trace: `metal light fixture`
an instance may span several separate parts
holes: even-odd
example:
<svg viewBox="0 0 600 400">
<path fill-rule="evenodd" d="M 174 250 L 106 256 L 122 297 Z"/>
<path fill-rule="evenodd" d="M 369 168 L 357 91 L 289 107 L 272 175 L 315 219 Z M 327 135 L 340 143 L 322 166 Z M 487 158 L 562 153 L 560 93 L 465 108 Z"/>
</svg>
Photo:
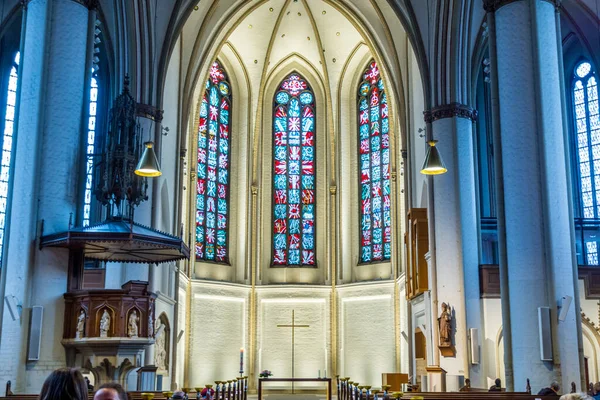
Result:
<svg viewBox="0 0 600 400">
<path fill-rule="evenodd" d="M 438 140 L 431 140 L 427 142 L 429 144 L 422 168 L 420 172 L 425 175 L 438 175 L 446 173 L 447 169 L 440 155 L 438 150 L 435 146 Z"/>
<path fill-rule="evenodd" d="M 154 145 L 153 141 L 149 141 L 144 143 L 145 147 L 142 155 L 134 171 L 136 175 L 146 177 L 157 177 L 162 175 L 157 157 L 153 147 Z"/>
</svg>

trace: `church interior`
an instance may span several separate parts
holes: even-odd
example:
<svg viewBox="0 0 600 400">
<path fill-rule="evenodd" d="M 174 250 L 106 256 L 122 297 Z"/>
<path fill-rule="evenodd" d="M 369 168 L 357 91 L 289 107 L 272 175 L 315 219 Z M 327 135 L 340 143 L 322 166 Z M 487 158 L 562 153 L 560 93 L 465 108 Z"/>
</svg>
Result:
<svg viewBox="0 0 600 400">
<path fill-rule="evenodd" d="M 46 377 L 57 368 L 78 368 L 94 387 L 118 381 L 134 400 L 170 400 L 174 392 L 183 391 L 187 398 L 226 400 L 307 398 L 351 400 L 405 398 L 533 399 L 556 381 L 559 394 L 600 392 L 600 317 L 600 112 L 597 81 L 600 68 L 600 0 L 0 0 L 0 397 L 4 400 L 36 400 Z"/>
</svg>

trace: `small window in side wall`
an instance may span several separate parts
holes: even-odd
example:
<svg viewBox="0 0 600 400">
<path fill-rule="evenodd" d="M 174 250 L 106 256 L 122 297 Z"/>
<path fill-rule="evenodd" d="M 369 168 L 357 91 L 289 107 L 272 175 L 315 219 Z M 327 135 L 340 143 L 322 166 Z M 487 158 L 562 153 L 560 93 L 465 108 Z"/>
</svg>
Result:
<svg viewBox="0 0 600 400">
<path fill-rule="evenodd" d="M 14 56 L 13 61 L 8 71 L 8 83 L 5 100 L 4 124 L 1 139 L 0 180 L 0 266 L 1 268 L 4 250 L 6 231 L 8 210 L 12 173 L 14 140 L 16 133 L 17 95 L 19 83 L 18 70 L 20 60 L 20 52 L 16 52 Z"/>
<path fill-rule="evenodd" d="M 600 118 L 598 96 L 598 78 L 591 63 L 585 59 L 574 67 L 571 91 L 572 97 L 573 132 L 572 149 L 574 153 L 571 158 L 574 163 L 575 206 L 576 253 L 579 265 L 598 265 L 598 246 L 600 230 Z"/>
</svg>

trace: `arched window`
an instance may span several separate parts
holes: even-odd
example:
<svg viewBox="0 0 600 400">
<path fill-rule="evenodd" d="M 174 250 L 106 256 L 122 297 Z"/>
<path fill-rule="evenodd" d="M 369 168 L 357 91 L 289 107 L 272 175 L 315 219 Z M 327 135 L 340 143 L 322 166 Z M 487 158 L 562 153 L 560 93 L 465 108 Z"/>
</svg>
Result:
<svg viewBox="0 0 600 400">
<path fill-rule="evenodd" d="M 478 116 L 475 126 L 474 139 L 478 184 L 478 201 L 479 211 L 478 215 L 480 227 L 479 233 L 480 237 L 479 261 L 481 265 L 499 265 L 495 180 L 493 127 L 490 82 L 490 66 L 489 49 L 486 49 L 478 74 L 475 99 Z"/>
<path fill-rule="evenodd" d="M 18 67 L 20 60 L 20 53 L 16 52 L 9 74 L 4 123 L 4 128 L 2 138 L 2 158 L 0 166 L 0 264 L 1 266 L 4 247 L 4 238 L 7 219 L 7 208 L 9 196 L 9 184 L 11 176 L 11 165 L 12 159 L 13 137 L 15 132 L 15 128 L 14 124 L 15 120 L 17 92 L 18 84 Z"/>
<path fill-rule="evenodd" d="M 598 265 L 598 247 L 596 238 L 600 216 L 600 124 L 597 81 L 596 73 L 588 61 L 584 61 L 575 66 L 572 91 L 573 95 L 575 133 L 576 137 L 575 141 L 579 196 L 578 201 L 576 226 L 578 233 L 577 251 L 579 264 Z"/>
<path fill-rule="evenodd" d="M 95 169 L 95 158 L 98 152 L 97 145 L 102 141 L 98 139 L 103 129 L 103 109 L 106 108 L 106 97 L 105 93 L 108 85 L 107 68 L 100 20 L 96 20 L 95 27 L 96 25 L 93 52 L 92 75 L 90 79 L 89 94 L 89 104 L 87 117 L 86 142 L 85 150 L 86 154 L 85 167 L 85 182 L 83 204 L 83 210 L 82 225 L 86 226 L 98 219 L 100 212 L 94 209 L 94 197 L 93 195 L 95 180 L 98 179 Z"/>
<path fill-rule="evenodd" d="M 391 208 L 390 185 L 390 146 L 388 108 L 388 104 L 383 82 L 379 69 L 375 61 L 371 61 L 364 73 L 358 89 L 358 151 L 360 174 L 359 178 L 360 218 L 360 263 L 384 261 L 391 259 Z"/>
<path fill-rule="evenodd" d="M 284 79 L 274 97 L 273 124 L 273 251 L 272 264 L 276 266 L 315 266 L 315 192 L 316 188 L 315 145 L 315 103 L 314 94 L 305 79 L 295 72 Z"/>
<path fill-rule="evenodd" d="M 92 76 L 90 84 L 90 93 L 89 106 L 86 153 L 86 174 L 84 199 L 83 222 L 83 226 L 87 226 L 90 224 L 93 181 L 94 160 L 96 129 L 98 105 L 98 81 L 96 76 Z"/>
<path fill-rule="evenodd" d="M 196 259 L 205 261 L 228 262 L 228 224 L 230 180 L 230 138 L 231 116 L 231 89 L 227 76 L 219 62 L 215 61 L 210 68 L 209 78 L 206 83 L 206 88 L 200 107 L 198 142 L 196 229 Z"/>
</svg>

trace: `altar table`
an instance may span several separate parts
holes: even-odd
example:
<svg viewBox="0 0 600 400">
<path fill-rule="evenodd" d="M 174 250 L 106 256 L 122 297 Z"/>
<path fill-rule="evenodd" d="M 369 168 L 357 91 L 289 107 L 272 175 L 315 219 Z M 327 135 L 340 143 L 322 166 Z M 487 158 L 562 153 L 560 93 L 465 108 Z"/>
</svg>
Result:
<svg viewBox="0 0 600 400">
<path fill-rule="evenodd" d="M 327 382 L 327 392 L 326 396 L 327 400 L 332 400 L 332 395 L 331 384 L 332 382 L 331 378 L 259 378 L 258 383 L 258 400 L 262 400 L 262 386 L 263 382 L 293 382 L 291 383 L 298 382 Z"/>
</svg>

